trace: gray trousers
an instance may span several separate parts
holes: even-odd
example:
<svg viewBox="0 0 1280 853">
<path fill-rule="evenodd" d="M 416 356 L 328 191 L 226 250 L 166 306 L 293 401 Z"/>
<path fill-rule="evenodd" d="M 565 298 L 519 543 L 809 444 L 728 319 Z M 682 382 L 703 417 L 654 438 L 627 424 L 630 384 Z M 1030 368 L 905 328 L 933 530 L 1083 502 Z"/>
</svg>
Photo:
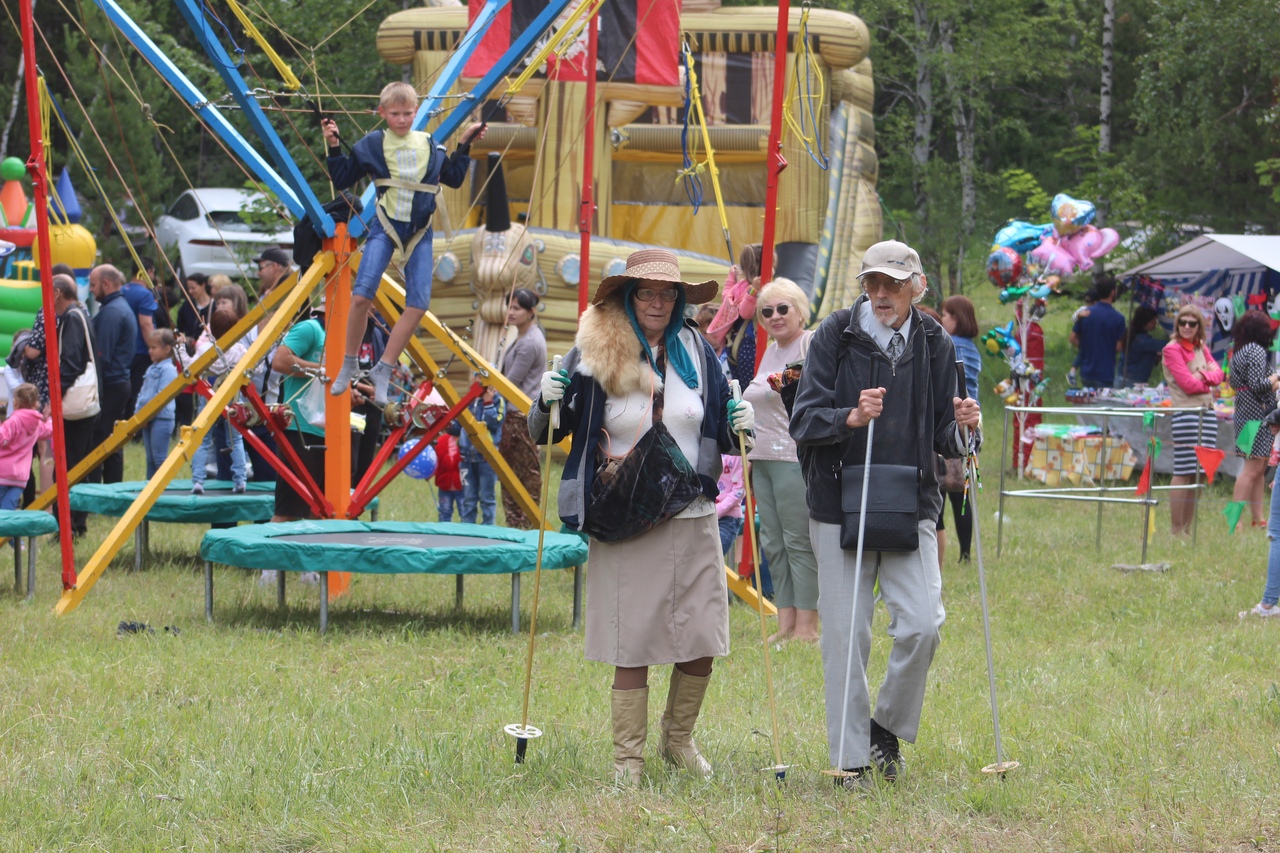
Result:
<svg viewBox="0 0 1280 853">
<path fill-rule="evenodd" d="M 837 770 L 869 766 L 870 704 L 866 670 L 870 650 L 876 580 L 890 616 L 888 633 L 893 639 L 885 677 L 878 692 L 874 719 L 903 740 L 915 743 L 926 686 L 927 674 L 940 638 L 939 631 L 946 617 L 942 603 L 935 524 L 931 521 L 919 522 L 920 549 L 911 553 L 866 552 L 862 561 L 854 638 L 857 643 L 851 669 L 847 671 L 857 552 L 840 548 L 840 526 L 810 520 L 810 534 L 819 569 L 818 610 L 823 626 L 821 643 L 830 762 Z M 844 751 L 840 755 L 842 700 L 847 680 L 849 694 L 844 735 Z"/>
</svg>

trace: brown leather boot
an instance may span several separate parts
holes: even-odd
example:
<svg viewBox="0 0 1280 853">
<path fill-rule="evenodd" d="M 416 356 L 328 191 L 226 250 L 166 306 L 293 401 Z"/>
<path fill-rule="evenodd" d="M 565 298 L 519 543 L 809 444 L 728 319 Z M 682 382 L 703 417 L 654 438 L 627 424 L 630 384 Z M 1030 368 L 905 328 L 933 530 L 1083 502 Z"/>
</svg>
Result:
<svg viewBox="0 0 1280 853">
<path fill-rule="evenodd" d="M 692 733 L 701 708 L 710 676 L 697 677 L 686 674 L 677 667 L 673 667 L 666 708 L 661 718 L 659 752 L 665 761 L 674 766 L 686 769 L 705 778 L 711 777 L 713 771 L 711 765 L 700 753 L 692 737 Z"/>
<path fill-rule="evenodd" d="M 626 787 L 638 787 L 644 767 L 643 753 L 647 735 L 648 687 L 638 689 L 626 690 L 611 689 L 611 696 L 613 740 L 614 744 L 615 784 Z"/>
</svg>

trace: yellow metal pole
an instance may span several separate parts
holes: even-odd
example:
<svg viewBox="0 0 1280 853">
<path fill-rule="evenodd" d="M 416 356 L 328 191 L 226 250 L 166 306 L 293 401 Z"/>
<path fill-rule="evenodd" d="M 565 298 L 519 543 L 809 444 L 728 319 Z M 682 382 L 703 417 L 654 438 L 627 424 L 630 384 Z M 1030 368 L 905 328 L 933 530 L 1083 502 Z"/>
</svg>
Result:
<svg viewBox="0 0 1280 853">
<path fill-rule="evenodd" d="M 224 351 L 245 335 L 264 315 L 282 302 L 293 286 L 286 281 L 272 291 L 221 338 L 216 348 L 211 348 L 187 364 L 186 369 L 131 418 L 117 422 L 112 434 L 68 472 L 68 485 L 74 485 L 95 468 L 108 456 L 133 437 L 166 405 L 186 387 L 194 385 L 206 369 L 219 357 L 219 350 Z M 51 488 L 38 496 L 28 509 L 41 510 L 51 506 L 56 499 L 56 488 Z"/>
<path fill-rule="evenodd" d="M 130 539 L 135 528 L 144 518 L 168 485 L 187 463 L 216 421 L 249 378 L 253 368 L 265 355 L 333 265 L 333 253 L 326 252 L 319 254 L 297 287 L 288 290 L 277 303 L 278 308 L 244 356 L 226 378 L 191 425 L 181 430 L 178 444 L 80 572 L 75 587 L 64 592 L 55 609 L 57 616 L 65 615 L 77 607 L 124 543 Z"/>
<path fill-rule="evenodd" d="M 489 432 L 468 410 L 464 410 L 458 419 L 481 454 L 492 467 L 506 491 L 514 496 L 527 518 L 534 520 L 541 528 L 545 523 L 539 504 L 510 467 L 495 445 Z M 523 401 L 522 411 L 527 411 L 530 402 L 528 397 L 477 354 L 449 332 L 428 311 L 421 325 L 435 338 L 451 348 L 450 343 L 466 348 L 472 355 L 466 359 L 474 366 L 487 371 L 485 382 L 495 387 L 505 398 L 509 390 L 519 397 L 508 397 L 519 407 Z M 424 374 L 435 377 L 435 387 L 451 406 L 462 397 L 447 378 L 442 376 L 437 363 L 417 337 L 411 337 L 406 351 Z M 400 317 L 400 309 L 389 291 L 402 298 L 402 290 L 389 288 L 390 280 L 384 277 L 382 286 L 375 297 L 375 304 L 388 322 L 393 323 Z"/>
</svg>

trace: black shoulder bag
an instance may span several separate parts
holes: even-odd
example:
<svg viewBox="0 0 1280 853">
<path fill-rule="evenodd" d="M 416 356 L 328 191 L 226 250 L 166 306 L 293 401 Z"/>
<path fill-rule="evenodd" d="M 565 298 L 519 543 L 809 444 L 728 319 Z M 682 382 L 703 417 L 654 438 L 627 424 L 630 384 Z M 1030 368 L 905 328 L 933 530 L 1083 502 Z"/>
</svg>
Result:
<svg viewBox="0 0 1280 853">
<path fill-rule="evenodd" d="M 690 505 L 703 491 L 697 474 L 662 421 L 664 393 L 660 390 L 651 394 L 653 427 L 634 443 L 632 449 L 623 457 L 610 456 L 601 449 L 582 530 L 597 540 L 608 543 L 621 542 L 639 535 L 668 520 Z M 658 372 L 665 374 L 665 350 L 661 345 L 656 351 Z"/>
<path fill-rule="evenodd" d="M 921 475 L 919 466 L 873 463 L 870 467 L 866 513 L 864 551 L 887 552 L 913 552 L 919 549 L 918 506 L 918 492 Z M 862 491 L 865 469 L 864 465 L 846 466 L 842 464 L 840 470 L 842 500 L 841 548 L 857 551 L 859 519 L 862 512 Z M 876 387 L 878 362 L 873 356 L 871 387 Z"/>
</svg>

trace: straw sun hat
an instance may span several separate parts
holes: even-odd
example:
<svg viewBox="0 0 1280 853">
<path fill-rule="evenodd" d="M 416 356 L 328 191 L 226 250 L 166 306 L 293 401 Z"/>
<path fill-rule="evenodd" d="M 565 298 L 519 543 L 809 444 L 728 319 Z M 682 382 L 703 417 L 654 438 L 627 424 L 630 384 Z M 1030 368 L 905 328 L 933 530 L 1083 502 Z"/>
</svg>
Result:
<svg viewBox="0 0 1280 853">
<path fill-rule="evenodd" d="M 719 289 L 719 281 L 711 280 L 695 283 L 685 282 L 681 276 L 677 255 L 668 249 L 645 249 L 635 251 L 628 257 L 625 272 L 602 280 L 591 302 L 598 305 L 614 292 L 632 280 L 661 284 L 672 283 L 681 285 L 685 290 L 687 303 L 693 305 L 704 303 L 714 298 Z"/>
</svg>

